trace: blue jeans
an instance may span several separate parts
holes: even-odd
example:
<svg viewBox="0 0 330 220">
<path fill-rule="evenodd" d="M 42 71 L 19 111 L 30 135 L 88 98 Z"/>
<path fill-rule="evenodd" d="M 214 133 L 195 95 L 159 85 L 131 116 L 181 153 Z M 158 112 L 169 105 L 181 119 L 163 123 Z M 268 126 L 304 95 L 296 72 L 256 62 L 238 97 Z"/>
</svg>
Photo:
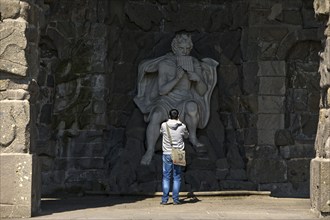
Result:
<svg viewBox="0 0 330 220">
<path fill-rule="evenodd" d="M 168 201 L 169 197 L 170 188 L 170 184 L 172 173 L 173 170 L 173 187 L 172 194 L 173 202 L 175 203 L 179 202 L 179 194 L 181 182 L 181 166 L 174 165 L 171 158 L 171 155 L 162 154 L 164 155 L 162 156 L 163 162 L 163 178 L 162 183 L 163 191 L 162 202 L 166 203 Z"/>
</svg>

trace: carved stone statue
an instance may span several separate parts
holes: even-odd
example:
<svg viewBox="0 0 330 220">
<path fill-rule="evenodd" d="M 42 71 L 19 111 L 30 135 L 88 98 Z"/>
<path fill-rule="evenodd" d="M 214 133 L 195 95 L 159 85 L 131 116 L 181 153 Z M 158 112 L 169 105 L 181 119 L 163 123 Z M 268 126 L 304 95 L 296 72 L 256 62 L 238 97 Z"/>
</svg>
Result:
<svg viewBox="0 0 330 220">
<path fill-rule="evenodd" d="M 189 131 L 189 141 L 197 148 L 204 146 L 199 141 L 196 135 L 196 129 L 205 127 L 209 119 L 210 111 L 210 99 L 217 80 L 216 69 L 218 64 L 215 60 L 208 58 L 201 59 L 201 61 L 189 55 L 193 45 L 190 35 L 183 33 L 176 35 L 172 42 L 172 52 L 157 58 L 140 62 L 138 69 L 138 93 L 134 100 L 141 111 L 145 116 L 145 120 L 148 124 L 146 135 L 146 140 L 147 150 L 140 163 L 146 165 L 150 164 L 152 158 L 154 153 L 155 145 L 159 137 L 160 124 L 167 119 L 169 110 L 174 108 L 179 110 L 180 114 L 179 119 L 185 123 Z"/>
</svg>

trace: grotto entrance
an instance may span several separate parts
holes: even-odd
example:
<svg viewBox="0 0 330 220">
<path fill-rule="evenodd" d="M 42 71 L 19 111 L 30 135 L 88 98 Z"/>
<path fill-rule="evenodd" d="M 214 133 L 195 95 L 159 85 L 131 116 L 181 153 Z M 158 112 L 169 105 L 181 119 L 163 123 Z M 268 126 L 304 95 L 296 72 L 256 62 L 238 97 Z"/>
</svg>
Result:
<svg viewBox="0 0 330 220">
<path fill-rule="evenodd" d="M 280 10 L 273 5 L 241 1 L 217 3 L 178 3 L 128 2 L 95 3 L 88 6 L 96 10 L 89 10 L 85 4 L 74 1 L 65 3 L 47 2 L 48 15 L 40 38 L 41 60 L 39 83 L 41 87 L 40 110 L 38 125 L 39 132 L 37 150 L 42 162 L 43 194 L 51 194 L 60 189 L 71 191 L 106 191 L 119 193 L 161 191 L 161 176 L 160 141 L 156 145 L 156 154 L 151 165 L 146 167 L 140 166 L 139 162 L 145 151 L 145 134 L 146 124 L 141 113 L 133 101 L 136 94 L 138 65 L 142 60 L 161 56 L 171 50 L 170 43 L 175 33 L 184 30 L 191 33 L 194 45 L 191 55 L 199 59 L 209 57 L 220 63 L 217 69 L 217 82 L 210 101 L 210 119 L 206 128 L 198 131 L 198 136 L 207 148 L 207 154 L 201 155 L 187 142 L 188 164 L 185 170 L 182 191 L 206 191 L 239 189 L 252 190 L 271 190 L 274 195 L 308 197 L 309 193 L 309 162 L 314 156 L 314 143 L 318 118 L 318 54 L 321 37 L 317 34 L 321 27 L 320 23 L 310 20 L 286 20 L 284 15 L 295 16 L 302 8 L 307 17 L 313 10 L 309 4 L 298 1 L 293 5 L 282 4 Z M 263 21 L 258 11 L 270 11 Z M 148 18 L 140 16 L 148 9 Z M 60 8 L 71 8 L 61 12 Z M 81 16 L 88 12 L 88 17 Z"/>
</svg>

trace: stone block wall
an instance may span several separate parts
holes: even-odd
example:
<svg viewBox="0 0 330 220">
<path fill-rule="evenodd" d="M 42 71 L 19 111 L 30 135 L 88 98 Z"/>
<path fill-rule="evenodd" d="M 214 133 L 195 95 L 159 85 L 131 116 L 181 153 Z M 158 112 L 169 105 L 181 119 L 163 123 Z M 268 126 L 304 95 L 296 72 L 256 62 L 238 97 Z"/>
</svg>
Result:
<svg viewBox="0 0 330 220">
<path fill-rule="evenodd" d="M 319 117 L 316 140 L 315 141 L 315 147 L 316 153 L 315 157 L 310 164 L 310 171 L 311 175 L 310 180 L 310 194 L 312 210 L 316 212 L 320 216 L 330 216 L 330 172 L 329 174 L 330 166 L 330 116 L 329 118 L 330 110 L 330 16 L 330 1 L 324 1 L 314 0 L 314 6 L 315 12 L 325 26 L 323 44 L 322 43 L 323 48 L 320 54 L 320 59 L 321 57 L 319 68 L 321 93 Z"/>
<path fill-rule="evenodd" d="M 142 114 L 132 101 L 136 93 L 138 64 L 143 60 L 160 56 L 170 51 L 170 43 L 175 32 L 184 30 L 192 34 L 194 45 L 192 55 L 200 59 L 210 57 L 218 61 L 218 81 L 211 100 L 211 117 L 207 128 L 198 131 L 199 138 L 206 144 L 208 153 L 200 156 L 191 145 L 187 142 L 187 155 L 188 165 L 184 171 L 182 191 L 230 190 L 234 189 L 271 190 L 274 196 L 290 196 L 307 197 L 309 193 L 309 161 L 315 156 L 314 145 L 319 114 L 319 94 L 318 53 L 321 49 L 322 25 L 315 19 L 312 2 L 300 0 L 284 1 L 267 0 L 203 1 L 107 1 L 98 0 L 64 1 L 44 1 L 40 4 L 44 17 L 40 35 L 40 73 L 37 81 L 40 88 L 40 95 L 37 101 L 37 116 L 38 137 L 35 150 L 41 158 L 42 180 L 42 193 L 46 195 L 64 191 L 81 193 L 89 191 L 99 191 L 119 193 L 150 192 L 161 191 L 161 147 L 158 141 L 156 154 L 151 165 L 147 167 L 140 166 L 139 162 L 145 151 L 145 125 Z"/>
<path fill-rule="evenodd" d="M 35 154 L 36 122 L 36 101 L 38 93 L 38 87 L 36 81 L 39 71 L 39 7 L 34 1 L 2 0 L 0 2 L 0 73 L 0 174 L 1 178 L 0 190 L 1 194 L 0 201 L 0 208 L 1 218 L 29 217 L 39 211 L 40 197 L 40 172 L 38 164 L 38 158 Z"/>
<path fill-rule="evenodd" d="M 38 83 L 40 87 L 40 95 L 37 101 L 39 114 L 37 119 L 38 135 L 36 150 L 40 158 L 42 173 L 42 191 L 43 195 L 66 191 L 77 193 L 87 190 L 104 190 L 106 156 L 113 144 L 112 135 L 112 126 L 108 118 L 108 103 L 111 98 L 110 93 L 112 77 L 106 73 L 110 72 L 107 58 L 109 39 L 109 26 L 104 23 L 108 15 L 106 14 L 108 1 L 41 1 L 40 8 L 42 8 L 44 20 L 40 36 L 40 73 Z M 119 142 L 123 140 L 114 137 Z"/>
</svg>

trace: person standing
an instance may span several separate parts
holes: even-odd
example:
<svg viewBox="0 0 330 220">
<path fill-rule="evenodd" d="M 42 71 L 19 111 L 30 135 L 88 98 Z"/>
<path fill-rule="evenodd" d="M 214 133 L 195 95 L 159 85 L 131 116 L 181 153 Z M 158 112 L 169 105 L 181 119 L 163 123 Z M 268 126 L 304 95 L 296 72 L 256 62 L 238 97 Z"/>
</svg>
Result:
<svg viewBox="0 0 330 220">
<path fill-rule="evenodd" d="M 173 204 L 176 205 L 180 204 L 179 198 L 179 194 L 181 182 L 181 166 L 174 165 L 171 157 L 172 148 L 178 148 L 183 150 L 185 146 L 183 138 L 188 138 L 189 134 L 185 124 L 182 123 L 179 119 L 179 111 L 176 109 L 171 109 L 169 112 L 169 119 L 161 124 L 160 132 L 163 136 L 162 141 L 162 149 L 163 153 L 162 157 L 163 165 L 163 175 L 162 184 L 163 192 L 162 199 L 160 204 L 165 205 L 168 203 L 170 189 L 170 185 L 172 174 L 173 172 L 173 185 L 172 194 Z"/>
</svg>

